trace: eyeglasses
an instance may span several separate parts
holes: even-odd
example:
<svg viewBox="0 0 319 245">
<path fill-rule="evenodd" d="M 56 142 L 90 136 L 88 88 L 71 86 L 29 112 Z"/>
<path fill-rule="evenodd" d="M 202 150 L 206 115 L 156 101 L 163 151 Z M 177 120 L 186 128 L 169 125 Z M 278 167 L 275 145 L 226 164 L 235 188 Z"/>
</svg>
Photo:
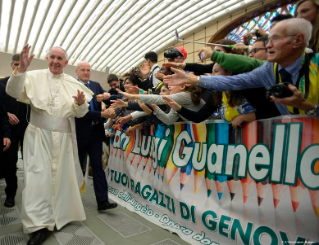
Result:
<svg viewBox="0 0 319 245">
<path fill-rule="evenodd" d="M 267 51 L 267 48 L 255 48 L 251 50 L 250 53 L 251 54 L 253 55 L 257 53 L 258 51 L 263 50 Z"/>
<path fill-rule="evenodd" d="M 266 46 L 268 43 L 272 43 L 273 44 L 277 42 L 282 39 L 293 36 L 298 36 L 296 35 L 289 35 L 285 36 L 274 36 L 268 39 L 268 41 L 266 41 Z"/>
<path fill-rule="evenodd" d="M 108 85 L 111 87 L 116 87 L 117 85 L 117 83 L 113 83 Z"/>
</svg>

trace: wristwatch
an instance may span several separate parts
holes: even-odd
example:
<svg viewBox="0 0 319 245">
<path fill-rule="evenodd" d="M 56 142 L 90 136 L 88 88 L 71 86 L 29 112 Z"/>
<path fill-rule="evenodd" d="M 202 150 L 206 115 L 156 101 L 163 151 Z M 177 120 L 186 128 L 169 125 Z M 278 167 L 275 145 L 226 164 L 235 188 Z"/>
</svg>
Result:
<svg viewBox="0 0 319 245">
<path fill-rule="evenodd" d="M 309 116 L 316 116 L 319 112 L 319 104 L 316 104 L 314 109 L 310 110 L 309 110 L 305 113 Z"/>
</svg>

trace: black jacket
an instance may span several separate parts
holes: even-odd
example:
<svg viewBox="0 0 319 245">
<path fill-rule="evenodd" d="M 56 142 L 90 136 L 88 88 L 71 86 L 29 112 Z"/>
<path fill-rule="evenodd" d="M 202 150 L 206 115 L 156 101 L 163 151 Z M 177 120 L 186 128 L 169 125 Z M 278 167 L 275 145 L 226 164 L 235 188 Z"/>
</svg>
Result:
<svg viewBox="0 0 319 245">
<path fill-rule="evenodd" d="M 77 141 L 77 142 L 79 146 L 84 145 L 86 145 L 90 136 L 92 128 L 92 122 L 98 122 L 98 123 L 94 128 L 99 131 L 101 136 L 100 140 L 102 141 L 103 140 L 105 136 L 104 125 L 105 118 L 101 117 L 101 102 L 96 101 L 96 95 L 101 94 L 105 92 L 101 86 L 98 82 L 90 81 L 90 88 L 93 92 L 94 94 L 92 99 L 94 104 L 94 111 L 89 110 L 88 112 L 84 117 L 80 118 L 75 118 L 76 127 Z"/>
<path fill-rule="evenodd" d="M 2 151 L 3 143 L 3 138 L 11 138 L 11 133 L 10 126 L 5 103 L 6 103 L 6 96 L 5 87 L 4 85 L 0 83 L 0 124 L 1 122 L 0 134 L 1 146 L 2 146 L 0 150 Z"/>
<path fill-rule="evenodd" d="M 30 105 L 17 101 L 17 99 L 12 97 L 8 95 L 6 95 L 5 105 L 6 105 L 7 112 L 14 114 L 19 120 L 20 122 L 16 125 L 10 125 L 12 134 L 12 136 L 24 134 L 25 131 L 27 126 L 28 126 L 28 122 L 30 118 Z M 9 79 L 9 77 L 5 77 L 7 78 L 0 79 L 0 83 L 6 86 Z"/>
</svg>

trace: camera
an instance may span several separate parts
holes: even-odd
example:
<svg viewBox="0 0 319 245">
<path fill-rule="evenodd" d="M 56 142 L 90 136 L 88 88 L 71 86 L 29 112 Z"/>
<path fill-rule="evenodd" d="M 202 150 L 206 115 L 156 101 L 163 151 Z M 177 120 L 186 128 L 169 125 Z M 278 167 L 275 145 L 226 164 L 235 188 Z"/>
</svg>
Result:
<svg viewBox="0 0 319 245">
<path fill-rule="evenodd" d="M 177 48 L 173 47 L 169 47 L 167 51 L 165 52 L 164 53 L 164 57 L 168 59 L 174 59 L 180 56 L 183 57 L 183 55 L 181 54 Z"/>
<path fill-rule="evenodd" d="M 270 100 L 270 96 L 272 95 L 277 98 L 284 98 L 289 97 L 293 95 L 293 92 L 288 88 L 289 83 L 282 83 L 269 87 L 266 91 L 266 97 L 269 101 Z"/>
</svg>

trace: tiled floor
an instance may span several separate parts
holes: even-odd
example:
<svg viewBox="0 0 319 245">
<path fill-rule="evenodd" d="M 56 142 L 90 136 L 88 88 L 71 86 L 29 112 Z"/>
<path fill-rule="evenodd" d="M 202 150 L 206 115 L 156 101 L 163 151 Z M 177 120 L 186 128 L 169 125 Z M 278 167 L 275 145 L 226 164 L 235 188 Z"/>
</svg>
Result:
<svg viewBox="0 0 319 245">
<path fill-rule="evenodd" d="M 169 232 L 157 226 L 152 223 L 120 206 L 114 210 L 101 213 L 97 212 L 93 189 L 89 182 L 87 186 L 85 194 L 83 196 L 83 202 L 85 207 L 87 220 L 83 222 L 76 222 L 68 225 L 57 232 L 50 234 L 49 238 L 45 241 L 44 245 L 62 245 L 66 244 L 71 245 L 91 245 L 114 244 L 119 245 L 123 244 L 136 245 L 166 245 L 189 244 L 182 240 L 176 235 Z M 21 194 L 23 187 L 23 172 L 21 160 L 19 160 L 18 167 L 19 188 L 16 200 L 17 205 L 11 209 L 5 208 L 3 204 L 5 197 L 4 189 L 5 185 L 4 179 L 0 179 L 0 245 L 26 245 L 28 237 L 22 233 L 22 225 L 19 217 L 21 208 Z"/>
</svg>

